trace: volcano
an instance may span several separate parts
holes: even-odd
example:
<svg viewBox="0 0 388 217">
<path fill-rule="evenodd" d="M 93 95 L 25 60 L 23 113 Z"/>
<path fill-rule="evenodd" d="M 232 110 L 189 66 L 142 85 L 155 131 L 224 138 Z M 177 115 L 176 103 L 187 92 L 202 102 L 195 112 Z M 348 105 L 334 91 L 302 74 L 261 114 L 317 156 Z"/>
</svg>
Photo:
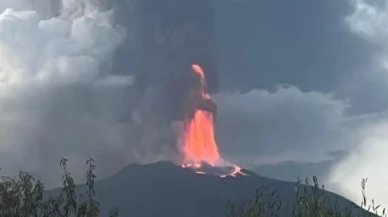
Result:
<svg viewBox="0 0 388 217">
<path fill-rule="evenodd" d="M 133 164 L 128 166 L 115 175 L 107 179 L 96 182 L 96 200 L 100 202 L 101 210 L 101 215 L 106 215 L 112 207 L 118 208 L 120 216 L 127 217 L 133 216 L 140 217 L 226 217 L 229 210 L 228 201 L 239 202 L 253 197 L 257 189 L 264 185 L 271 189 L 276 190 L 281 200 L 290 204 L 295 201 L 295 189 L 296 183 L 280 181 L 267 178 L 258 175 L 248 170 L 242 170 L 249 175 L 228 176 L 223 178 L 209 174 L 198 174 L 194 171 L 190 169 L 181 167 L 170 162 L 159 162 L 145 165 Z M 348 200 L 333 193 L 326 192 L 326 196 L 334 200 L 337 198 L 339 207 L 344 207 L 352 204 Z M 291 216 L 292 209 L 285 207 L 279 217 Z M 46 192 L 47 196 L 59 195 L 59 189 Z M 84 193 L 87 189 L 82 185 L 77 188 L 78 193 Z"/>
<path fill-rule="evenodd" d="M 287 182 L 266 178 L 227 162 L 221 157 L 214 136 L 214 120 L 216 112 L 216 105 L 211 101 L 211 97 L 205 90 L 206 83 L 203 69 L 198 65 L 192 65 L 193 70 L 198 76 L 200 81 L 198 87 L 194 89 L 189 96 L 192 115 L 187 116 L 184 120 L 184 125 L 179 145 L 182 149 L 182 162 L 161 162 L 145 165 L 133 164 L 128 166 L 114 176 L 100 181 L 95 184 L 96 200 L 100 202 L 102 214 L 108 213 L 110 208 L 115 207 L 119 209 L 120 216 L 153 217 L 225 217 L 230 212 L 227 205 L 229 201 L 239 203 L 255 196 L 256 190 L 264 186 L 269 190 L 264 195 L 266 203 L 273 204 L 280 200 L 283 204 L 278 217 L 291 216 L 296 199 L 296 191 L 297 183 Z M 351 202 L 344 198 L 329 192 L 321 191 L 329 200 L 337 202 L 339 209 L 351 206 Z M 58 190 L 47 192 L 47 196 L 60 194 Z M 83 194 L 86 190 L 85 186 L 79 186 L 78 191 Z M 277 191 L 276 197 L 271 193 Z M 355 210 L 355 212 L 367 212 L 365 211 Z M 202 106 L 207 104 L 212 106 Z"/>
</svg>

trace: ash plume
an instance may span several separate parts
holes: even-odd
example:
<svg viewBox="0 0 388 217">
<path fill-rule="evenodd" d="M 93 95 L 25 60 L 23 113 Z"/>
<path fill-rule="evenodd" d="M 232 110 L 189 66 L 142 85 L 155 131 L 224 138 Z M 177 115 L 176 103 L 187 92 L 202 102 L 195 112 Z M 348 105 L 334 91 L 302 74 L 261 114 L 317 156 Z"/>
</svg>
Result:
<svg viewBox="0 0 388 217">
<path fill-rule="evenodd" d="M 148 0 L 139 1 L 139 3 L 134 11 L 140 14 L 135 14 L 139 19 L 140 27 L 131 32 L 137 32 L 141 45 L 140 60 L 135 71 L 136 85 L 140 93 L 143 95 L 147 102 L 152 101 L 152 109 L 166 117 L 168 122 L 183 119 L 183 116 L 186 111 L 185 107 L 188 103 L 187 98 L 188 93 L 196 87 L 201 79 L 191 70 L 191 65 L 198 64 L 204 69 L 205 73 L 207 92 L 211 93 L 216 92 L 219 88 L 218 72 L 212 46 L 214 30 L 215 14 L 215 9 L 212 1 L 206 0 L 195 1 L 187 0 L 170 0 L 166 1 Z M 147 100 L 151 98 L 155 98 L 155 100 Z"/>
</svg>

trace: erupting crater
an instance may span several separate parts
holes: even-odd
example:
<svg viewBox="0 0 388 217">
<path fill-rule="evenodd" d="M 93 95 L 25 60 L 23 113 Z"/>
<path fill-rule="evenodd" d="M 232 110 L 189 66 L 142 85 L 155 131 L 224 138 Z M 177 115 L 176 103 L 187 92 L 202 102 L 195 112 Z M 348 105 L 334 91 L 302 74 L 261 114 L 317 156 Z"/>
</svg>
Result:
<svg viewBox="0 0 388 217">
<path fill-rule="evenodd" d="M 183 145 L 183 162 L 182 167 L 191 169 L 200 174 L 209 174 L 216 175 L 220 177 L 225 177 L 230 176 L 235 177 L 239 175 L 247 176 L 240 167 L 226 163 L 221 157 L 214 135 L 214 110 L 209 112 L 206 108 L 216 108 L 215 104 L 211 99 L 210 95 L 205 91 L 206 83 L 204 72 L 200 66 L 195 64 L 196 65 L 192 65 L 192 70 L 199 76 L 200 80 L 199 86 L 190 93 L 195 97 L 194 107 L 195 108 L 193 117 L 186 116 L 184 120 L 184 129 L 181 136 Z M 209 104 L 213 104 L 213 106 L 204 106 L 205 103 Z"/>
</svg>

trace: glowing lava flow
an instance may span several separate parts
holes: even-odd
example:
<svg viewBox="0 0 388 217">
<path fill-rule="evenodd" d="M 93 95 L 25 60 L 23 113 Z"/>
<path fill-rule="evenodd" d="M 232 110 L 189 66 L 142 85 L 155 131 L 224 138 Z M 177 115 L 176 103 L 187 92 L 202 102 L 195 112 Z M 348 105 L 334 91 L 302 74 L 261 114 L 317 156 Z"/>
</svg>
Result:
<svg viewBox="0 0 388 217">
<path fill-rule="evenodd" d="M 213 167 L 222 162 L 221 156 L 220 156 L 217 144 L 214 137 L 214 131 L 213 114 L 207 111 L 196 109 L 193 118 L 185 118 L 184 145 L 183 149 L 184 153 L 184 163 L 181 167 L 185 168 L 189 167 L 190 168 L 196 169 L 198 174 L 204 174 L 204 172 L 199 170 L 204 162 L 205 163 Z M 199 96 L 202 98 L 199 100 L 209 100 L 211 99 L 210 95 L 205 92 L 205 80 L 204 73 L 202 69 L 199 65 L 192 65 L 193 70 L 200 78 Z M 234 177 L 238 174 L 245 175 L 238 166 L 233 166 L 233 171 L 228 175 Z M 227 175 L 219 175 L 222 177 L 226 177 Z"/>
<path fill-rule="evenodd" d="M 186 159 L 184 161 L 189 162 L 196 164 L 201 164 L 201 162 L 205 162 L 213 166 L 220 160 L 220 156 L 217 145 L 214 138 L 214 134 L 212 114 L 209 112 L 198 110 L 195 113 L 194 117 L 189 123 L 186 129 L 185 134 L 185 143 L 184 150 Z"/>
<path fill-rule="evenodd" d="M 185 160 L 184 160 L 187 165 L 192 164 L 200 166 L 203 161 L 213 166 L 220 160 L 220 156 L 217 145 L 215 141 L 214 134 L 214 128 L 213 117 L 212 113 L 205 111 L 196 109 L 194 117 L 190 119 L 186 118 L 185 122 L 184 149 Z M 201 84 L 199 88 L 201 100 L 206 99 L 210 99 L 209 95 L 205 93 L 205 82 L 204 73 L 200 66 L 196 65 L 193 65 L 192 68 L 200 77 Z"/>
</svg>

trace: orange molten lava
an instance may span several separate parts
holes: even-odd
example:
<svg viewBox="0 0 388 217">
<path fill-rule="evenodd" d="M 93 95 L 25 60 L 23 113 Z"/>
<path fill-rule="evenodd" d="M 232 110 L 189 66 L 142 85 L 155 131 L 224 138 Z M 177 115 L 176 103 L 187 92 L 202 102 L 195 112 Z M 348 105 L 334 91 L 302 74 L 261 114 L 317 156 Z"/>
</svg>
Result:
<svg viewBox="0 0 388 217">
<path fill-rule="evenodd" d="M 215 165 L 220 158 L 217 145 L 214 138 L 213 120 L 212 115 L 210 112 L 203 111 L 198 109 L 195 113 L 194 118 L 189 122 L 185 133 L 186 133 L 184 150 L 187 164 L 188 163 L 200 164 L 201 162 L 205 162 L 211 165 Z"/>
<path fill-rule="evenodd" d="M 194 117 L 185 119 L 184 142 L 183 150 L 184 154 L 184 164 L 182 164 L 182 168 L 190 168 L 195 169 L 197 174 L 207 174 L 204 172 L 198 170 L 202 168 L 202 163 L 206 163 L 214 167 L 218 162 L 218 164 L 222 163 L 217 144 L 214 137 L 214 127 L 213 114 L 210 112 L 202 110 L 195 108 Z M 192 65 L 193 70 L 200 78 L 200 86 L 192 93 L 196 94 L 196 100 L 211 100 L 210 95 L 205 92 L 205 79 L 203 69 L 198 65 Z M 229 174 L 221 175 L 221 177 L 225 177 L 230 176 L 234 177 L 238 175 L 245 175 L 238 166 L 233 166 L 233 171 Z"/>
<path fill-rule="evenodd" d="M 201 110 L 196 110 L 193 118 L 188 120 L 187 118 L 185 121 L 186 127 L 185 132 L 184 147 L 185 163 L 188 164 L 200 165 L 203 161 L 211 165 L 215 165 L 220 159 L 220 155 L 218 149 L 214 136 L 214 131 L 213 114 L 209 112 Z M 199 89 L 201 98 L 201 100 L 206 99 L 210 99 L 210 95 L 205 92 L 205 82 L 204 73 L 200 66 L 196 65 L 192 65 L 192 70 L 200 76 L 201 82 Z"/>
</svg>

